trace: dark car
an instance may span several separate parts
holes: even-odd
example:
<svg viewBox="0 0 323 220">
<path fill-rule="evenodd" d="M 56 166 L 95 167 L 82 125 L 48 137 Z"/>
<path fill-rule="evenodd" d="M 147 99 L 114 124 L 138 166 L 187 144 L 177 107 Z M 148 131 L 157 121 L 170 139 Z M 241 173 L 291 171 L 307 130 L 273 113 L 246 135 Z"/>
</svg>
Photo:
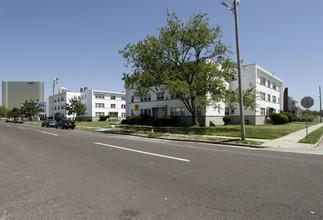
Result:
<svg viewBox="0 0 323 220">
<path fill-rule="evenodd" d="M 76 125 L 74 121 L 73 120 L 65 119 L 63 120 L 59 120 L 55 127 L 57 128 L 60 127 L 63 129 L 65 128 L 66 129 L 70 128 L 74 129 Z"/>
<path fill-rule="evenodd" d="M 24 121 L 23 118 L 19 117 L 17 117 L 14 119 L 14 123 L 21 123 L 21 125 Z"/>
<path fill-rule="evenodd" d="M 57 123 L 57 121 L 53 119 L 47 119 L 42 122 L 42 127 L 56 127 Z"/>
</svg>

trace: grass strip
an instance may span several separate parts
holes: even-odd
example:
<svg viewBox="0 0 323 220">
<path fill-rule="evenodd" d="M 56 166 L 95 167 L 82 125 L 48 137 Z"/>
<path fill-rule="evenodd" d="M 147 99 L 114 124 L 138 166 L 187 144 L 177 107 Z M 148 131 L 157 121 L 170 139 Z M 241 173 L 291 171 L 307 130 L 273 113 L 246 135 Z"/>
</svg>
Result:
<svg viewBox="0 0 323 220">
<path fill-rule="evenodd" d="M 306 138 L 306 137 L 299 141 L 299 143 L 302 143 L 315 144 L 320 140 L 323 135 L 323 127 L 320 127 L 320 128 L 312 132 L 308 135 L 308 138 Z"/>
</svg>

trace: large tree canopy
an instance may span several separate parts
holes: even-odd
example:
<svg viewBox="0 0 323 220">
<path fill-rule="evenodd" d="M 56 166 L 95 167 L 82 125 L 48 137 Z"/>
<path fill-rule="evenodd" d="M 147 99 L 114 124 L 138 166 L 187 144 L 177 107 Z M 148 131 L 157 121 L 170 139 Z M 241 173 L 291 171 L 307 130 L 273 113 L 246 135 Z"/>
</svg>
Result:
<svg viewBox="0 0 323 220">
<path fill-rule="evenodd" d="M 150 90 L 155 91 L 159 90 L 166 91 L 171 94 L 175 94 L 181 100 L 192 115 L 192 125 L 198 125 L 197 116 L 197 111 L 203 111 L 207 106 L 212 105 L 216 107 L 218 102 L 234 103 L 237 99 L 237 91 L 232 91 L 228 90 L 226 82 L 236 78 L 236 63 L 232 61 L 229 57 L 231 53 L 221 40 L 222 34 L 220 26 L 210 27 L 206 14 L 194 14 L 185 25 L 175 14 L 167 11 L 167 26 L 159 28 L 159 36 L 152 36 L 148 35 L 144 40 L 140 41 L 136 44 L 128 44 L 123 50 L 119 51 L 126 60 L 126 67 L 131 67 L 131 73 L 124 73 L 123 79 L 126 87 L 135 89 L 134 95 L 138 97 L 146 95 Z M 221 65 L 211 59 L 220 55 L 223 57 Z"/>
</svg>

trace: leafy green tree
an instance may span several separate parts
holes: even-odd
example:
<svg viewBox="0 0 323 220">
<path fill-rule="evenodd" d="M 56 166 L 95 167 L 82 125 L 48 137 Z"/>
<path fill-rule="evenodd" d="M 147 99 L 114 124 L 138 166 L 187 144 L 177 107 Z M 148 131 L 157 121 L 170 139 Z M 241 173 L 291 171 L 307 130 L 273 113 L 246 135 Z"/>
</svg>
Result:
<svg viewBox="0 0 323 220">
<path fill-rule="evenodd" d="M 128 44 L 124 49 L 119 51 L 126 60 L 125 66 L 131 68 L 131 73 L 124 73 L 123 78 L 126 88 L 134 88 L 134 96 L 139 97 L 145 96 L 149 91 L 156 92 L 163 92 L 167 91 L 170 95 L 175 95 L 181 100 L 192 115 L 192 125 L 198 126 L 197 115 L 197 111 L 204 111 L 208 105 L 216 108 L 218 103 L 223 101 L 229 103 L 237 102 L 238 98 L 237 91 L 228 90 L 226 82 L 236 78 L 237 74 L 235 70 L 237 65 L 228 56 L 233 53 L 221 42 L 222 33 L 219 25 L 210 28 L 206 14 L 194 14 L 185 25 L 174 13 L 167 12 L 167 26 L 159 28 L 159 36 L 149 36 L 135 44 Z M 245 92 L 245 96 L 250 95 L 246 102 L 246 107 L 254 108 L 254 103 L 255 91 L 251 89 Z M 219 55 L 223 56 L 221 65 L 211 60 Z"/>
<path fill-rule="evenodd" d="M 8 113 L 9 110 L 4 106 L 0 106 L 0 117 L 7 117 Z"/>
<path fill-rule="evenodd" d="M 75 115 L 77 116 L 81 116 L 86 114 L 86 106 L 83 104 L 81 102 L 78 98 L 74 97 L 70 99 L 69 100 L 70 103 L 66 103 L 65 108 L 69 116 L 73 114 L 73 120 L 75 120 Z"/>
<path fill-rule="evenodd" d="M 22 113 L 25 117 L 30 119 L 31 121 L 32 119 L 32 117 L 38 114 L 42 109 L 38 107 L 37 106 L 37 102 L 30 100 L 32 101 L 26 101 L 22 104 L 21 111 L 21 115 Z"/>
<path fill-rule="evenodd" d="M 19 111 L 21 110 L 15 107 L 13 109 L 8 112 L 8 117 L 12 117 L 13 118 L 17 117 L 21 117 L 22 115 L 21 111 Z"/>
</svg>

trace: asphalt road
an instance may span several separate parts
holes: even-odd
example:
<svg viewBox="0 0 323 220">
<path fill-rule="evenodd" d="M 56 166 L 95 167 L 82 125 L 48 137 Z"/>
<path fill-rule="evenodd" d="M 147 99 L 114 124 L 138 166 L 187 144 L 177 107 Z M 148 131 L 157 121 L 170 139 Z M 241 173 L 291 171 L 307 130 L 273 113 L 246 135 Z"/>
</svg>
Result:
<svg viewBox="0 0 323 220">
<path fill-rule="evenodd" d="M 247 148 L 233 147 L 210 144 L 168 141 L 73 130 L 65 130 L 28 125 L 0 123 L 0 220 L 17 219 L 323 219 L 323 155 L 278 152 Z"/>
</svg>

